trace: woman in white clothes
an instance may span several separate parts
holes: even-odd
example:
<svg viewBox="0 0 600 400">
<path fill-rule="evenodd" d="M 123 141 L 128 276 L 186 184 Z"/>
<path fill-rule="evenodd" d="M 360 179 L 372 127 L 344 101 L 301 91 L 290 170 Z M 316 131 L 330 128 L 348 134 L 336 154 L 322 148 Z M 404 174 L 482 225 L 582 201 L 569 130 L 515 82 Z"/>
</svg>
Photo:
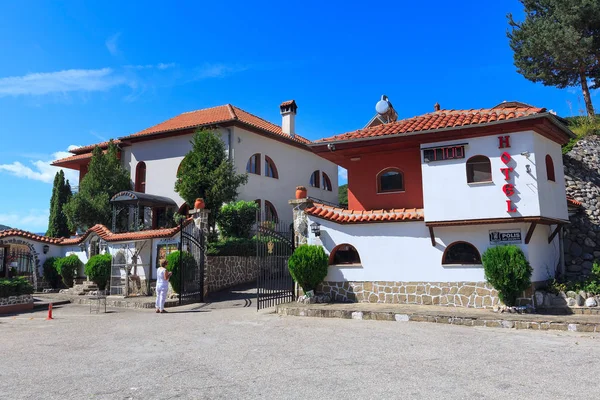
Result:
<svg viewBox="0 0 600 400">
<path fill-rule="evenodd" d="M 163 260 L 160 264 L 160 266 L 157 271 L 156 296 L 157 294 L 156 305 L 156 313 L 166 313 L 164 306 L 168 290 L 169 282 L 172 272 L 168 272 L 166 268 L 168 264 L 167 260 Z"/>
</svg>

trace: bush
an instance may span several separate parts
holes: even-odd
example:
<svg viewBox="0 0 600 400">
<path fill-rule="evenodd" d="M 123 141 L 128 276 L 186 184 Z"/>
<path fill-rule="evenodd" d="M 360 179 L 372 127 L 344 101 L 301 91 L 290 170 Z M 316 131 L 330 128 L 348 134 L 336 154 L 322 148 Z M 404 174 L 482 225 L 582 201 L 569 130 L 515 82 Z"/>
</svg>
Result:
<svg viewBox="0 0 600 400">
<path fill-rule="evenodd" d="M 181 278 L 185 281 L 190 281 L 194 279 L 197 265 L 195 259 L 191 253 L 176 251 L 169 254 L 167 258 L 168 263 L 167 270 L 173 273 L 169 281 L 173 289 L 176 293 L 180 293 L 181 288 L 180 286 Z M 184 266 L 185 276 L 181 277 L 180 273 L 181 270 L 180 265 L 180 260 Z"/>
<path fill-rule="evenodd" d="M 33 287 L 26 278 L 18 277 L 19 278 L 7 279 L 0 279 L 0 298 L 4 298 L 12 296 L 18 296 L 26 294 L 33 294 L 34 290 Z"/>
<path fill-rule="evenodd" d="M 110 279 L 110 275 L 112 258 L 110 254 L 104 254 L 102 255 L 95 255 L 89 259 L 85 266 L 85 273 L 88 278 L 98 285 L 99 290 L 105 290 L 107 283 Z"/>
<path fill-rule="evenodd" d="M 505 304 L 510 306 L 514 305 L 518 296 L 531 285 L 531 279 L 532 269 L 523 252 L 517 245 L 508 245 L 488 248 L 484 253 L 482 258 L 486 280 L 499 292 L 499 297 Z"/>
<path fill-rule="evenodd" d="M 301 245 L 293 253 L 288 262 L 290 272 L 294 281 L 300 285 L 305 292 L 316 289 L 326 276 L 328 268 L 328 257 L 321 246 L 309 245 Z"/>
<path fill-rule="evenodd" d="M 207 246 L 207 250 L 206 254 L 209 256 L 240 256 L 245 257 L 256 256 L 256 242 L 254 239 L 240 238 L 229 238 L 214 242 L 209 242 Z"/>
<path fill-rule="evenodd" d="M 256 220 L 256 214 L 258 210 L 258 205 L 252 201 L 237 201 L 235 202 L 223 205 L 217 218 L 217 223 L 223 237 L 250 238 L 252 227 Z"/>
<path fill-rule="evenodd" d="M 81 267 L 82 263 L 77 255 L 73 254 L 72 255 L 57 259 L 55 265 L 57 270 L 61 276 L 64 284 L 68 287 L 72 287 L 75 275 L 80 267 Z"/>
<path fill-rule="evenodd" d="M 45 260 L 43 267 L 43 276 L 46 282 L 50 285 L 52 289 L 56 289 L 60 287 L 61 281 L 61 277 L 56 267 L 56 262 L 58 259 L 58 257 L 50 257 Z"/>
<path fill-rule="evenodd" d="M 548 281 L 547 290 L 552 293 L 557 294 L 564 292 L 572 291 L 576 292 L 583 291 L 596 295 L 600 295 L 600 265 L 596 260 L 593 264 L 591 273 L 584 280 L 576 281 L 563 281 L 555 279 Z"/>
</svg>

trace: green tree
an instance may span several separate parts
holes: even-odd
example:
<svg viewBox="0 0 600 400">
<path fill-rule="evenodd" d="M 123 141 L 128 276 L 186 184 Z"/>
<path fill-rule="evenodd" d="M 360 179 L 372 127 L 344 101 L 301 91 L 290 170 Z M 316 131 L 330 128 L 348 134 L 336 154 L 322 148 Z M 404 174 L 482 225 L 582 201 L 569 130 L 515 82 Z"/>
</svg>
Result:
<svg viewBox="0 0 600 400">
<path fill-rule="evenodd" d="M 71 231 L 69 227 L 68 219 L 64 211 L 65 206 L 70 200 L 72 196 L 71 188 L 68 180 L 65 181 L 64 173 L 61 169 L 55 176 L 54 183 L 50 205 L 50 213 L 48 227 L 48 231 L 46 232 L 46 236 L 53 237 L 69 237 Z"/>
<path fill-rule="evenodd" d="M 191 141 L 192 149 L 184 158 L 178 171 L 175 186 L 175 190 L 189 205 L 193 205 L 196 198 L 203 198 L 207 207 L 210 211 L 210 223 L 213 227 L 222 204 L 235 200 L 238 194 L 238 187 L 247 182 L 248 178 L 246 174 L 237 174 L 233 162 L 228 159 L 224 143 L 216 133 L 208 130 L 198 130 Z"/>
<path fill-rule="evenodd" d="M 347 207 L 348 205 L 348 184 L 343 184 L 345 185 L 340 185 L 338 188 L 338 202 L 340 206 Z"/>
<path fill-rule="evenodd" d="M 131 190 L 131 184 L 129 174 L 120 164 L 117 146 L 111 141 L 105 154 L 98 146 L 94 149 L 87 173 L 80 183 L 79 190 L 64 208 L 71 228 L 87 229 L 96 224 L 103 224 L 110 227 L 112 219 L 112 211 L 110 200 L 116 193 L 127 190 Z"/>
<path fill-rule="evenodd" d="M 525 18 L 524 22 L 516 22 L 511 14 L 507 15 L 511 29 L 507 34 L 514 53 L 514 61 L 519 73 L 532 82 L 540 82 L 547 86 L 554 86 L 561 88 L 581 86 L 588 116 L 594 116 L 594 109 L 590 93 L 589 80 L 592 89 L 600 88 L 600 59 L 600 2 L 596 0 L 520 0 L 524 7 Z"/>
</svg>

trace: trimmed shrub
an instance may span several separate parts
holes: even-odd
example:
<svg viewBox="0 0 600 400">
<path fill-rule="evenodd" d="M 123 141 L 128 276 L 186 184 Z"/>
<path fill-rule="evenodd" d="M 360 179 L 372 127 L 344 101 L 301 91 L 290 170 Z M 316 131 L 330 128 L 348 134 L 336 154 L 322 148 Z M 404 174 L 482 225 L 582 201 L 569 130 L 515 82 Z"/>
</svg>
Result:
<svg viewBox="0 0 600 400">
<path fill-rule="evenodd" d="M 488 248 L 482 255 L 482 260 L 486 279 L 499 293 L 499 297 L 505 304 L 510 306 L 514 305 L 518 296 L 531 285 L 531 280 L 532 269 L 522 250 L 517 245 L 506 245 Z"/>
<path fill-rule="evenodd" d="M 0 279 L 0 298 L 4 298 L 12 296 L 18 296 L 26 294 L 33 294 L 34 290 L 33 287 L 26 278 L 20 277 L 9 279 Z"/>
<path fill-rule="evenodd" d="M 85 266 L 85 273 L 93 282 L 97 284 L 100 290 L 105 290 L 107 284 L 110 278 L 110 275 L 112 258 L 110 254 L 104 254 L 100 255 L 95 255 L 89 259 Z"/>
<path fill-rule="evenodd" d="M 61 283 L 61 277 L 56 267 L 56 262 L 58 259 L 58 257 L 49 257 L 44 261 L 43 268 L 43 276 L 46 282 L 50 285 L 52 289 L 56 289 L 60 287 Z"/>
<path fill-rule="evenodd" d="M 240 256 L 245 257 L 256 256 L 256 249 L 257 243 L 254 239 L 240 238 L 228 238 L 216 242 L 208 243 L 206 255 L 211 256 Z"/>
<path fill-rule="evenodd" d="M 238 201 L 223 205 L 217 218 L 217 222 L 220 231 L 223 237 L 250 238 L 252 227 L 256 220 L 256 214 L 258 210 L 258 205 L 252 201 Z"/>
<path fill-rule="evenodd" d="M 301 245 L 293 253 L 288 262 L 288 266 L 292 277 L 296 283 L 301 286 L 304 292 L 316 289 L 326 276 L 328 268 L 328 257 L 321 246 L 311 245 Z"/>
<path fill-rule="evenodd" d="M 72 255 L 58 259 L 55 264 L 57 270 L 61 276 L 64 284 L 69 288 L 73 286 L 74 279 L 75 275 L 80 267 L 81 267 L 82 263 L 77 255 L 73 254 Z"/>
<path fill-rule="evenodd" d="M 190 281 L 194 279 L 197 265 L 195 259 L 191 253 L 176 251 L 169 254 L 166 258 L 168 262 L 167 268 L 172 274 L 169 281 L 173 290 L 179 294 L 181 289 L 180 284 L 182 278 L 186 281 Z M 181 271 L 180 264 L 180 260 L 184 267 L 185 276 L 181 277 L 180 272 Z"/>
</svg>

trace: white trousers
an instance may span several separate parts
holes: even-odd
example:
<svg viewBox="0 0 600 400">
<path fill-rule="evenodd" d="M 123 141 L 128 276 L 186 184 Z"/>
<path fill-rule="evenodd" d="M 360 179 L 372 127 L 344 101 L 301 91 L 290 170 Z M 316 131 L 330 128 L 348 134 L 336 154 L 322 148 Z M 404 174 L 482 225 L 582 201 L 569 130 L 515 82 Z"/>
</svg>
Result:
<svg viewBox="0 0 600 400">
<path fill-rule="evenodd" d="M 166 299 L 168 290 L 168 286 L 157 286 L 156 289 L 156 297 L 157 295 L 156 302 L 156 308 L 160 310 L 164 310 L 164 306 Z"/>
</svg>

